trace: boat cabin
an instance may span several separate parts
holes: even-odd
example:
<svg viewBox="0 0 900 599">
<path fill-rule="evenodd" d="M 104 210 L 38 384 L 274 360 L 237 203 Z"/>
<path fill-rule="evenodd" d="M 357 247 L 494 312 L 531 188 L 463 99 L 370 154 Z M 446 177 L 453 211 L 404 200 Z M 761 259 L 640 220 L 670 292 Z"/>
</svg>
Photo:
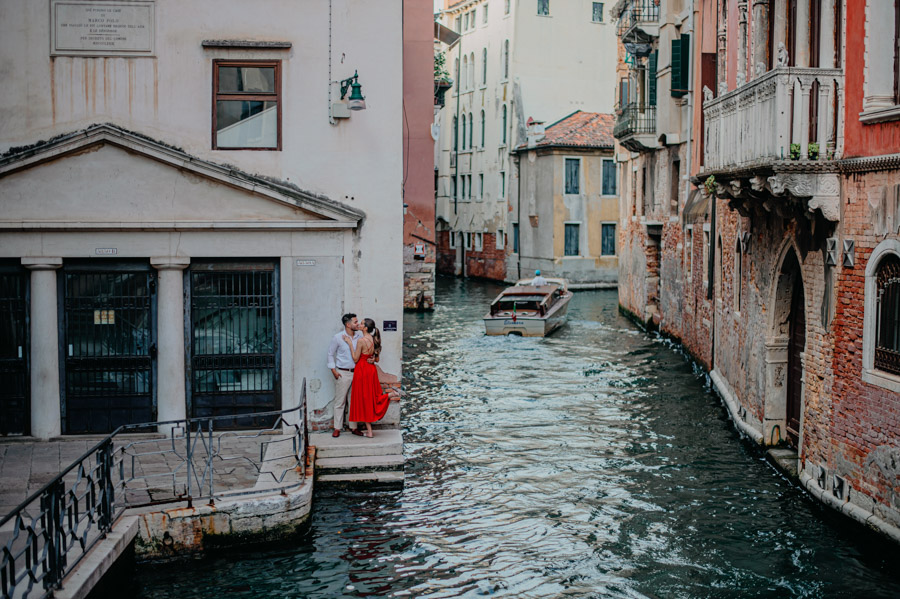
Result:
<svg viewBox="0 0 900 599">
<path fill-rule="evenodd" d="M 552 305 L 565 293 L 564 289 L 554 284 L 541 286 L 519 285 L 508 289 L 498 296 L 490 306 L 490 316 L 502 317 L 511 316 L 515 310 L 517 316 L 529 317 L 546 315 Z"/>
</svg>

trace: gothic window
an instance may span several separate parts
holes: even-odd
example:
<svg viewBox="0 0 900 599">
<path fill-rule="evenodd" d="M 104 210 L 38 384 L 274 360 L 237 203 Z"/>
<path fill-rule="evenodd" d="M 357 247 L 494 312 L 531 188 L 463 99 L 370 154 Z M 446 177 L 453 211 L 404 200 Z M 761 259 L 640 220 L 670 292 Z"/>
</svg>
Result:
<svg viewBox="0 0 900 599">
<path fill-rule="evenodd" d="M 735 312 L 740 312 L 740 308 L 742 285 L 742 261 L 743 255 L 739 231 L 736 243 L 733 276 L 734 280 L 733 281 L 733 308 Z"/>
<path fill-rule="evenodd" d="M 481 84 L 486 86 L 487 80 L 487 49 L 483 47 L 482 54 L 482 71 Z"/>
<path fill-rule="evenodd" d="M 476 71 L 475 56 L 473 51 L 470 55 L 469 65 L 470 64 L 468 84 L 469 89 L 474 89 L 475 71 Z"/>
<path fill-rule="evenodd" d="M 466 89 L 466 83 L 468 80 L 468 56 L 463 56 L 462 69 L 460 77 L 460 84 L 459 86 L 461 90 Z"/>
<path fill-rule="evenodd" d="M 458 150 L 458 119 L 454 116 L 452 120 L 452 128 L 453 146 L 453 150 L 456 151 Z"/>
<path fill-rule="evenodd" d="M 549 0 L 537 0 L 537 14 L 541 16 L 549 16 L 550 13 L 549 8 Z"/>
<path fill-rule="evenodd" d="M 509 73 L 509 40 L 505 40 L 502 53 L 503 63 L 503 80 L 508 79 Z"/>
<path fill-rule="evenodd" d="M 502 108 L 502 143 L 504 146 L 507 142 L 507 106 L 504 104 Z"/>
<path fill-rule="evenodd" d="M 874 367 L 878 370 L 900 375 L 900 257 L 892 254 L 887 256 L 880 261 L 877 272 L 876 281 L 876 325 Z"/>
<path fill-rule="evenodd" d="M 474 121 L 472 113 L 469 113 L 469 134 L 468 145 L 469 149 L 473 149 L 474 127 Z"/>
<path fill-rule="evenodd" d="M 486 111 L 482 110 L 480 116 L 481 120 L 480 122 L 481 128 L 480 147 L 484 148 L 485 144 L 485 137 L 486 121 L 485 112 Z"/>
<path fill-rule="evenodd" d="M 466 149 L 466 118 L 464 114 L 461 119 L 461 149 L 464 150 Z"/>
</svg>

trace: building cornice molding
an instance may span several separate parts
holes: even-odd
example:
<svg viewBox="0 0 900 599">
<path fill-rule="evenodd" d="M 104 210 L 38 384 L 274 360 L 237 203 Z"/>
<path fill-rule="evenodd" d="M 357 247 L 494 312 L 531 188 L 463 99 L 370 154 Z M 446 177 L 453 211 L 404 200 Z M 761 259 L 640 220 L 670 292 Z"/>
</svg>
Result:
<svg viewBox="0 0 900 599">
<path fill-rule="evenodd" d="M 839 162 L 841 173 L 853 173 L 885 170 L 900 169 L 900 154 L 888 154 L 888 155 L 853 158 L 844 159 Z"/>
<path fill-rule="evenodd" d="M 89 147 L 105 144 L 113 145 L 168 165 L 272 201 L 304 210 L 322 217 L 322 221 L 296 221 L 297 228 L 311 228 L 307 224 L 315 224 L 317 229 L 327 225 L 334 228 L 358 227 L 365 218 L 365 213 L 320 195 L 303 190 L 287 182 L 247 173 L 232 166 L 214 163 L 193 156 L 180 149 L 110 124 L 92 125 L 84 130 L 58 136 L 45 142 L 39 142 L 30 146 L 12 149 L 0 157 L 0 179 L 12 174 L 55 159 L 81 151 Z"/>
</svg>

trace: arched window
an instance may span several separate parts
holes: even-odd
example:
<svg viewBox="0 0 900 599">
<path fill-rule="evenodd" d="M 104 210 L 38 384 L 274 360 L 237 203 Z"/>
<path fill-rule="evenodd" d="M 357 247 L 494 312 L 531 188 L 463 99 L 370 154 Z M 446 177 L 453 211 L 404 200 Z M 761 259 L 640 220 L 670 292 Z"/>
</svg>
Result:
<svg viewBox="0 0 900 599">
<path fill-rule="evenodd" d="M 507 106 L 504 104 L 502 107 L 502 144 L 506 145 L 507 141 Z"/>
<path fill-rule="evenodd" d="M 721 301 L 722 295 L 724 272 L 723 247 L 721 236 L 718 236 L 716 242 L 716 257 L 718 265 L 718 276 L 715 281 L 716 287 L 716 298 Z"/>
<path fill-rule="evenodd" d="M 471 150 L 474 146 L 473 142 L 474 134 L 474 121 L 472 113 L 469 113 L 469 135 L 468 146 Z"/>
<path fill-rule="evenodd" d="M 470 63 L 469 76 L 469 89 L 474 89 L 474 84 L 476 67 L 474 51 L 470 54 L 470 58 L 469 63 Z"/>
<path fill-rule="evenodd" d="M 503 64 L 502 69 L 503 75 L 503 79 L 508 79 L 509 73 L 509 40 L 505 40 L 502 53 Z"/>
<path fill-rule="evenodd" d="M 454 151 L 458 151 L 458 120 L 456 116 L 454 116 L 452 122 L 453 149 Z"/>
<path fill-rule="evenodd" d="M 487 80 L 487 49 L 483 47 L 482 54 L 482 63 L 481 84 L 486 86 Z M 487 6 L 485 6 L 485 13 L 486 15 Z"/>
<path fill-rule="evenodd" d="M 463 56 L 462 67 L 462 73 L 461 71 L 459 86 L 460 90 L 463 90 L 467 88 L 466 84 L 468 75 L 468 56 Z"/>
<path fill-rule="evenodd" d="M 900 376 L 900 258 L 895 254 L 888 254 L 879 262 L 876 278 L 876 329 L 874 363 L 876 369 Z"/>
<path fill-rule="evenodd" d="M 461 121 L 461 149 L 464 150 L 466 149 L 466 118 L 463 114 Z"/>
<path fill-rule="evenodd" d="M 457 80 L 457 93 L 459 89 L 458 83 L 460 78 L 460 62 L 458 57 L 454 61 L 454 71 L 453 75 Z"/>
<path fill-rule="evenodd" d="M 485 111 L 481 110 L 480 118 L 481 117 L 480 123 L 481 127 L 480 147 L 484 148 L 485 144 L 485 132 L 486 124 Z"/>
<path fill-rule="evenodd" d="M 742 287 L 742 260 L 743 256 L 741 238 L 740 232 L 738 232 L 738 238 L 736 242 L 734 262 L 733 275 L 734 278 L 733 283 L 733 308 L 735 312 L 740 312 L 740 307 Z"/>
</svg>

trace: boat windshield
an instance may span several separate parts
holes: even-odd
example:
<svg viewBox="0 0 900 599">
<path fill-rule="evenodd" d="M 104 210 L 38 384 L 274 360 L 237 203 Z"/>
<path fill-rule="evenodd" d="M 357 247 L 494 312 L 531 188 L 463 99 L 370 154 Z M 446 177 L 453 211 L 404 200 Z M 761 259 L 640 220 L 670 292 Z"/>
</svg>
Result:
<svg viewBox="0 0 900 599">
<path fill-rule="evenodd" d="M 540 301 L 544 298 L 539 296 L 535 297 L 524 296 L 526 297 L 503 298 L 496 302 L 492 307 L 492 313 L 496 314 L 501 313 L 512 313 L 515 305 L 515 311 L 519 313 L 532 312 L 540 312 Z"/>
</svg>

